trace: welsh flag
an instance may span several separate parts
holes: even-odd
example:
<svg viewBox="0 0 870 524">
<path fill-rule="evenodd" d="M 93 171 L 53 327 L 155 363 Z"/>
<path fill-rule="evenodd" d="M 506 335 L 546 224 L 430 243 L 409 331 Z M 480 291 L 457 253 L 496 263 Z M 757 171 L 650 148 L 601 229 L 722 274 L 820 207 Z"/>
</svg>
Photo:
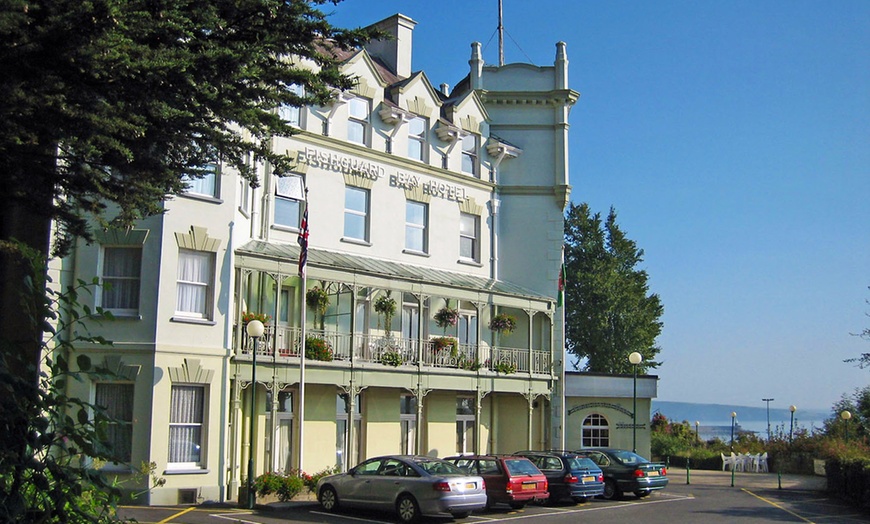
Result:
<svg viewBox="0 0 870 524">
<path fill-rule="evenodd" d="M 566 279 L 566 270 L 563 262 L 561 269 L 558 280 L 557 307 L 562 307 L 564 302 L 564 294 Z"/>
</svg>

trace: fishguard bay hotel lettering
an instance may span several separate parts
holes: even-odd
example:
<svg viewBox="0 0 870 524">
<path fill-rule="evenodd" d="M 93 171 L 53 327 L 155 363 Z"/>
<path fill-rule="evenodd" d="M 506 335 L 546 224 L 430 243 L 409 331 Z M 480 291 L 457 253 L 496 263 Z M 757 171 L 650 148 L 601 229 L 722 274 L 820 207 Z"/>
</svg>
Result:
<svg viewBox="0 0 870 524">
<path fill-rule="evenodd" d="M 383 166 L 373 163 L 314 148 L 306 148 L 304 152 L 299 155 L 299 161 L 312 167 L 319 168 L 345 174 L 352 174 L 371 179 L 376 181 L 383 177 L 389 177 L 389 186 L 404 189 L 411 189 L 420 186 L 425 194 L 458 202 L 463 202 L 468 199 L 464 187 L 437 181 L 431 181 L 421 180 L 420 176 L 397 171 L 393 174 L 388 174 Z"/>
</svg>

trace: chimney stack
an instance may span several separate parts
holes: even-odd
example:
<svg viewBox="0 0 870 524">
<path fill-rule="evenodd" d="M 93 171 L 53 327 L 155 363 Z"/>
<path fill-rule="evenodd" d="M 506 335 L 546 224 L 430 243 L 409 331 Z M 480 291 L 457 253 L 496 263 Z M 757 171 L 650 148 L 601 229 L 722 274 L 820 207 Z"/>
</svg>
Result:
<svg viewBox="0 0 870 524">
<path fill-rule="evenodd" d="M 412 44 L 413 30 L 417 22 L 401 14 L 396 14 L 373 25 L 373 26 L 390 34 L 393 38 L 373 41 L 365 46 L 366 50 L 373 56 L 380 59 L 400 77 L 407 78 L 412 74 Z"/>
</svg>

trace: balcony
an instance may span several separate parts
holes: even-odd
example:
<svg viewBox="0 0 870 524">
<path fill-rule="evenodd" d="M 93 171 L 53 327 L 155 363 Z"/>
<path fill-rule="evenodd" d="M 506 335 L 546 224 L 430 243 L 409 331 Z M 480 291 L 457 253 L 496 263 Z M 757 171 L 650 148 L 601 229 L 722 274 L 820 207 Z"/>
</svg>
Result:
<svg viewBox="0 0 870 524">
<path fill-rule="evenodd" d="M 328 361 L 341 366 L 365 363 L 378 364 L 399 369 L 412 366 L 461 370 L 469 372 L 492 372 L 504 374 L 518 374 L 549 375 L 551 371 L 550 351 L 519 348 L 480 346 L 476 344 L 458 344 L 454 339 L 452 344 L 444 344 L 444 337 L 423 341 L 378 335 L 352 334 L 313 330 L 308 330 L 307 339 L 317 338 L 326 342 L 326 350 L 315 355 L 307 347 L 308 357 L 307 362 Z M 301 329 L 293 327 L 268 326 L 257 348 L 257 360 L 298 366 L 301 349 Z M 253 341 L 242 329 L 235 331 L 241 333 L 241 343 L 235 343 L 237 361 L 252 361 Z"/>
</svg>

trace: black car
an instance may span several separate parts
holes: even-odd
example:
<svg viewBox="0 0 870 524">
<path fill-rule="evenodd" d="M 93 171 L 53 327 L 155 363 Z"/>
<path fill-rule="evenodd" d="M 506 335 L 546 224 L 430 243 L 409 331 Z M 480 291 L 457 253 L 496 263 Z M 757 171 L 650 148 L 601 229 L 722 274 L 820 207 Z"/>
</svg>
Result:
<svg viewBox="0 0 870 524">
<path fill-rule="evenodd" d="M 528 457 L 546 477 L 549 485 L 549 502 L 554 503 L 562 499 L 569 498 L 576 502 L 584 502 L 589 499 L 604 493 L 604 479 L 602 471 L 593 461 L 586 457 L 570 451 L 521 451 L 513 454 Z"/>
<path fill-rule="evenodd" d="M 618 449 L 604 448 L 578 450 L 577 453 L 588 457 L 600 467 L 604 474 L 605 486 L 603 496 L 607 499 L 621 498 L 624 493 L 629 492 L 633 493 L 639 498 L 647 496 L 653 491 L 665 488 L 668 483 L 667 471 L 665 465 L 661 463 L 654 463 L 630 451 Z"/>
</svg>

